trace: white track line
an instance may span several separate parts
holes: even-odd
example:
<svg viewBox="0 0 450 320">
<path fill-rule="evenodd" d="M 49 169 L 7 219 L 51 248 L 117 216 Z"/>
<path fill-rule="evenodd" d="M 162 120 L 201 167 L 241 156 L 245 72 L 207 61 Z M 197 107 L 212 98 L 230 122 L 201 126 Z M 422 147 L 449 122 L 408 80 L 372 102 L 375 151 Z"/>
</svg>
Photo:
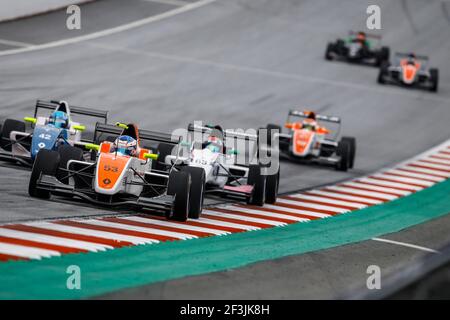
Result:
<svg viewBox="0 0 450 320">
<path fill-rule="evenodd" d="M 439 253 L 439 252 L 433 249 L 428 248 L 421 246 L 410 244 L 408 243 L 395 241 L 387 239 L 379 238 L 372 238 L 372 240 L 386 243 L 393 244 L 397 245 L 411 248 L 427 252 L 435 253 Z"/>
<path fill-rule="evenodd" d="M 327 214 L 314 211 L 311 211 L 299 209 L 290 208 L 282 206 L 275 205 L 265 204 L 265 208 L 283 211 L 298 214 L 315 217 L 322 218 L 326 218 L 332 216 L 329 214 Z"/>
<path fill-rule="evenodd" d="M 159 240 L 153 240 L 145 238 L 138 237 L 119 234 L 103 231 L 94 230 L 85 228 L 69 226 L 53 223 L 41 223 L 34 225 L 39 227 L 51 230 L 64 232 L 71 233 L 75 235 L 83 235 L 118 241 L 123 241 L 131 243 L 135 245 L 149 244 L 154 243 L 159 243 Z M 80 222 L 79 220 L 73 221 L 76 222 Z M 33 225 L 31 222 L 29 225 Z"/>
<path fill-rule="evenodd" d="M 252 209 L 248 208 L 233 206 L 228 206 L 224 209 L 235 211 L 238 213 L 241 212 L 260 215 L 270 217 L 277 219 L 278 218 L 283 219 L 300 222 L 309 221 L 309 219 L 298 217 L 291 215 L 287 215 L 278 213 L 274 213 L 265 211 Z"/>
<path fill-rule="evenodd" d="M 367 191 L 350 188 L 346 188 L 345 186 L 328 186 L 327 189 L 332 190 L 341 191 L 363 196 L 373 197 L 381 199 L 389 200 L 393 200 L 398 198 L 398 196 L 395 196 L 381 193 L 377 192 Z"/>
<path fill-rule="evenodd" d="M 4 254 L 11 255 L 18 257 L 33 259 L 40 259 L 43 257 L 49 258 L 53 256 L 58 256 L 62 255 L 58 252 L 53 250 L 43 249 L 25 246 L 19 245 L 14 244 L 0 243 L 0 253 Z"/>
<path fill-rule="evenodd" d="M 117 222 L 112 222 L 101 220 L 93 219 L 88 220 L 81 220 L 78 222 L 94 225 L 106 227 L 110 227 L 124 230 L 135 231 L 149 234 L 153 234 L 181 239 L 184 240 L 188 239 L 199 238 L 194 235 L 168 231 L 153 228 L 149 227 L 139 227 Z"/>
<path fill-rule="evenodd" d="M 430 180 L 433 181 L 437 182 L 441 182 L 445 180 L 445 178 L 442 178 L 425 174 L 409 172 L 393 169 L 381 173 L 384 175 L 386 173 L 391 173 L 409 177 L 413 178 Z M 391 177 L 397 179 L 406 178 L 404 177 L 400 177 L 395 175 L 391 175 L 387 174 L 386 177 Z"/>
<path fill-rule="evenodd" d="M 0 44 L 9 45 L 7 46 L 24 47 L 28 47 L 33 46 L 33 44 L 21 42 L 8 40 L 4 39 L 0 39 Z"/>
<path fill-rule="evenodd" d="M 7 229 L 0 228 L 0 235 L 2 236 L 14 238 L 16 239 L 27 240 L 43 243 L 56 245 L 79 249 L 95 252 L 100 251 L 104 251 L 107 249 L 113 249 L 113 247 L 108 245 L 104 245 L 100 244 L 77 240 L 73 240 L 71 239 L 54 236 L 47 235 L 36 233 Z"/>
<path fill-rule="evenodd" d="M 245 231 L 252 231 L 259 230 L 262 228 L 250 225 L 249 225 L 244 222 L 241 224 L 232 222 L 228 222 L 220 220 L 210 219 L 203 216 L 202 216 L 196 221 L 203 223 L 220 226 L 233 228 L 238 229 Z M 202 212 L 206 213 L 205 210 Z"/>
<path fill-rule="evenodd" d="M 372 176 L 375 177 L 384 179 L 388 179 L 396 182 L 409 184 L 407 183 L 422 185 L 424 188 L 429 187 L 435 184 L 434 182 L 426 181 L 418 179 L 402 177 L 393 176 L 391 175 L 387 175 L 380 173 L 381 174 L 376 174 Z"/>
<path fill-rule="evenodd" d="M 251 222 L 258 223 L 275 226 L 282 226 L 286 225 L 286 223 L 258 218 L 249 217 L 237 214 L 224 213 L 222 212 L 214 211 L 213 212 L 214 208 L 210 208 L 212 209 L 203 210 L 203 213 L 205 213 L 209 215 L 227 218 L 233 218 L 231 219 L 242 220 L 244 224 L 246 221 Z"/>
<path fill-rule="evenodd" d="M 310 190 L 307 192 L 314 194 L 321 195 L 325 197 L 328 197 L 341 199 L 345 201 L 351 201 L 367 203 L 374 205 L 383 203 L 384 202 L 380 200 L 370 199 L 362 197 L 347 195 L 330 192 L 324 191 L 326 190 Z"/>
<path fill-rule="evenodd" d="M 386 187 L 375 186 L 367 184 L 354 182 L 347 182 L 342 185 L 344 186 L 353 186 L 359 188 L 363 188 L 371 190 L 377 192 L 385 192 L 395 194 L 399 196 L 404 196 L 409 195 L 413 192 L 399 190 Z"/>
<path fill-rule="evenodd" d="M 450 173 L 448 173 L 441 171 L 433 170 L 425 168 L 410 166 L 406 166 L 404 167 L 399 168 L 402 169 L 413 171 L 414 173 L 429 174 L 436 175 L 440 177 L 450 178 Z"/>
<path fill-rule="evenodd" d="M 72 44 L 107 36 L 132 29 L 175 16 L 179 14 L 193 10 L 214 2 L 218 0 L 200 0 L 200 1 L 193 3 L 165 12 L 161 14 L 149 17 L 126 24 L 108 29 L 77 37 L 55 41 L 39 45 L 34 45 L 27 47 L 18 49 L 8 50 L 0 52 L 0 56 L 10 55 L 27 52 L 40 50 Z"/>
<path fill-rule="evenodd" d="M 176 223 L 172 223 L 168 221 L 163 221 L 161 220 L 144 218 L 137 216 L 124 216 L 126 217 L 121 217 L 121 219 L 151 224 L 170 227 L 187 230 L 203 232 L 218 235 L 223 235 L 230 234 L 230 232 L 209 228 L 189 225 L 187 224 Z"/>
<path fill-rule="evenodd" d="M 393 182 L 376 179 L 370 178 L 362 178 L 357 180 L 364 182 L 381 185 L 386 187 L 396 189 L 394 188 L 399 188 L 412 190 L 419 191 L 425 188 L 425 186 L 423 187 L 415 186 L 410 184 L 397 182 Z"/>
<path fill-rule="evenodd" d="M 346 206 L 354 208 L 354 210 L 359 209 L 361 209 L 367 207 L 367 205 L 355 203 L 356 202 L 351 202 L 332 199 L 314 196 L 303 194 L 295 194 L 291 195 L 288 196 L 299 199 L 310 200 L 325 203 L 327 203 L 331 205 L 339 205 Z"/>
<path fill-rule="evenodd" d="M 309 203 L 301 203 L 297 201 L 279 198 L 278 198 L 276 203 L 292 205 L 294 206 L 298 206 L 310 208 L 309 210 L 316 211 L 313 209 L 332 211 L 330 212 L 341 213 L 345 213 L 350 211 L 347 209 L 339 208 L 331 206 L 322 205 Z"/>
</svg>

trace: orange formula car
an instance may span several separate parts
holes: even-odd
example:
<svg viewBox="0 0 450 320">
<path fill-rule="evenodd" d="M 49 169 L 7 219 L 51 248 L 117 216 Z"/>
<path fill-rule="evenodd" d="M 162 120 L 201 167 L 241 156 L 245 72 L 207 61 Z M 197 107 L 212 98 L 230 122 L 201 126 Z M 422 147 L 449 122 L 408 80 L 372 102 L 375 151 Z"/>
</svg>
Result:
<svg viewBox="0 0 450 320">
<path fill-rule="evenodd" d="M 145 130 L 139 131 L 136 125 L 132 124 L 127 125 L 118 123 L 117 126 L 97 123 L 94 135 L 94 141 L 102 142 L 98 144 L 87 144 L 86 148 L 92 150 L 92 160 L 83 159 L 81 150 L 70 146 L 66 146 L 55 151 L 51 150 L 41 150 L 36 157 L 29 183 L 29 194 L 34 197 L 48 199 L 51 194 L 74 196 L 98 205 L 133 207 L 139 209 L 150 209 L 164 212 L 167 218 L 184 222 L 188 218 L 189 206 L 192 199 L 190 191 L 197 186 L 191 186 L 191 175 L 187 172 L 182 172 L 170 167 L 165 170 L 158 170 L 156 164 L 159 156 L 157 144 L 172 144 L 176 147 L 180 142 L 172 141 L 171 135 Z M 141 140 L 149 144 L 156 143 L 153 152 L 141 145 Z"/>
<path fill-rule="evenodd" d="M 426 89 L 436 93 L 438 89 L 438 69 L 428 67 L 428 57 L 424 56 L 417 56 L 412 53 L 407 54 L 405 53 L 396 53 L 393 64 L 386 63 L 381 66 L 378 78 L 378 83 L 383 84 L 389 83 L 402 85 L 410 87 L 418 87 Z"/>
<path fill-rule="evenodd" d="M 275 148 L 274 143 L 278 141 L 280 154 L 292 160 L 298 160 L 302 162 L 332 165 L 338 170 L 345 171 L 353 167 L 356 149 L 356 139 L 352 137 L 344 137 L 339 141 L 337 141 L 341 126 L 341 118 L 333 116 L 317 115 L 311 111 L 298 111 L 290 110 L 285 126 L 288 132 L 283 133 L 280 126 L 272 124 L 267 125 L 268 139 L 268 144 Z M 334 124 L 337 128 L 334 135 L 327 127 L 321 125 L 322 122 Z"/>
</svg>

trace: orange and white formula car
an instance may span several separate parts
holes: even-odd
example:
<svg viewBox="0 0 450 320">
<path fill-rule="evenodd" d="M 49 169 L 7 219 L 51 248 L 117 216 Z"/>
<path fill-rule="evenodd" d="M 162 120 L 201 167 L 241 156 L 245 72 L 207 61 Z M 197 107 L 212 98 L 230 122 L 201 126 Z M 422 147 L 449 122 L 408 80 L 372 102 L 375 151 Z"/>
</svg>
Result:
<svg viewBox="0 0 450 320">
<path fill-rule="evenodd" d="M 89 161 L 83 159 L 80 150 L 71 146 L 66 146 L 55 151 L 51 150 L 41 150 L 36 157 L 29 183 L 29 194 L 34 197 L 48 199 L 51 194 L 74 196 L 98 205 L 133 207 L 139 209 L 152 209 L 164 212 L 167 218 L 184 222 L 188 217 L 188 213 L 190 200 L 191 178 L 189 173 L 178 171 L 173 166 L 164 171 L 156 170 L 155 163 L 158 158 L 158 154 L 142 147 L 140 141 L 144 140 L 148 143 L 160 143 L 178 145 L 179 141 L 173 142 L 171 136 L 146 130 L 139 131 L 136 125 L 132 124 L 127 125 L 118 123 L 117 126 L 97 123 L 93 141 L 102 141 L 100 145 L 92 144 L 87 144 L 86 148 L 94 151 L 93 158 Z M 107 134 L 106 142 L 98 135 Z"/>
<path fill-rule="evenodd" d="M 438 88 L 438 69 L 428 67 L 428 57 L 424 56 L 417 56 L 412 53 L 396 53 L 393 64 L 386 63 L 381 66 L 378 78 L 378 83 L 383 84 L 389 83 L 402 85 L 410 87 L 419 87 L 427 89 L 433 92 L 437 92 Z"/>
<path fill-rule="evenodd" d="M 337 170 L 346 171 L 350 168 L 353 168 L 356 149 L 356 139 L 352 137 L 343 137 L 337 141 L 340 132 L 341 124 L 341 118 L 333 116 L 317 115 L 311 111 L 298 111 L 290 110 L 285 126 L 288 130 L 288 133 L 283 133 L 280 126 L 272 124 L 267 125 L 268 139 L 268 144 L 275 148 L 274 143 L 278 140 L 280 154 L 292 160 L 298 160 L 302 162 L 325 164 L 334 166 Z M 334 124 L 337 128 L 332 135 L 332 131 L 321 125 L 322 122 Z"/>
</svg>

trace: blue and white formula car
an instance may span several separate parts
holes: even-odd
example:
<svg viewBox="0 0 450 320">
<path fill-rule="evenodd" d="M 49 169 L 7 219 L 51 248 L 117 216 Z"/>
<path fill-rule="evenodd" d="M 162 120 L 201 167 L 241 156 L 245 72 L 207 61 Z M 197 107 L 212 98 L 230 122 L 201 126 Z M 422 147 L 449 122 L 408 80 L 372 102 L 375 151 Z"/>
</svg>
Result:
<svg viewBox="0 0 450 320">
<path fill-rule="evenodd" d="M 72 114 L 75 114 L 99 118 L 107 124 L 107 112 L 74 106 L 70 107 L 66 101 L 44 101 L 38 100 L 36 104 L 34 115 L 33 117 L 25 117 L 23 121 L 11 119 L 6 119 L 0 129 L 0 159 L 15 162 L 27 166 L 32 166 L 35 158 L 37 154 L 41 149 L 54 150 L 68 145 L 82 148 L 84 151 L 84 146 L 93 141 L 82 140 L 81 136 L 86 127 L 76 122 L 72 121 Z M 42 109 L 53 110 L 49 116 L 38 116 L 38 109 Z M 27 129 L 26 123 L 30 124 L 31 129 Z"/>
</svg>

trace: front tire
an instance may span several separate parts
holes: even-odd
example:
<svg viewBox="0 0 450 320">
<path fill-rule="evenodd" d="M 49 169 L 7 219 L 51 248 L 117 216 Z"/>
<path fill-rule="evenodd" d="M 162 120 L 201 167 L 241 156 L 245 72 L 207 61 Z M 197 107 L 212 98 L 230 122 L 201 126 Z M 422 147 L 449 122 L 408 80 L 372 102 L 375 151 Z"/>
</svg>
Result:
<svg viewBox="0 0 450 320">
<path fill-rule="evenodd" d="M 342 141 L 348 141 L 349 147 L 350 145 L 349 160 L 349 168 L 353 168 L 354 166 L 354 162 L 356 151 L 356 138 L 352 137 L 344 137 L 343 136 Z"/>
<path fill-rule="evenodd" d="M 58 152 L 60 156 L 60 160 L 59 167 L 63 169 L 68 169 L 67 165 L 70 160 L 75 160 L 82 161 L 83 159 L 83 152 L 81 149 L 68 145 L 62 145 L 58 147 Z M 57 176 L 58 180 L 59 180 L 65 184 L 69 184 L 69 178 L 66 178 L 68 174 L 69 173 L 65 170 L 58 170 Z"/>
<path fill-rule="evenodd" d="M 203 168 L 184 166 L 186 167 L 182 167 L 181 171 L 190 174 L 191 178 L 191 183 L 189 199 L 189 209 L 188 218 L 198 219 L 200 217 L 203 207 L 204 198 L 205 182 L 206 180 L 205 171 Z"/>
<path fill-rule="evenodd" d="M 336 168 L 339 171 L 347 171 L 349 167 L 350 163 L 350 155 L 351 149 L 349 141 L 343 140 L 341 140 L 338 144 L 337 150 L 336 153 L 340 158 L 339 162 L 337 163 Z"/>
<path fill-rule="evenodd" d="M 436 69 L 432 68 L 431 70 L 430 68 L 430 80 L 432 84 L 431 88 L 430 86 L 430 91 L 435 92 L 439 91 L 438 90 L 439 75 L 438 70 L 439 69 Z"/>
<path fill-rule="evenodd" d="M 381 47 L 381 48 L 377 55 L 376 60 L 376 66 L 380 66 L 388 61 L 389 61 L 390 55 L 390 48 L 388 47 Z"/>
<path fill-rule="evenodd" d="M 168 195 L 174 195 L 175 198 L 172 210 L 166 212 L 166 218 L 170 220 L 180 221 L 183 222 L 187 220 L 189 212 L 189 194 L 191 182 L 190 174 L 186 172 L 174 171 L 174 170 L 170 173 L 169 178 L 167 192 Z"/>
<path fill-rule="evenodd" d="M 385 84 L 386 82 L 385 77 L 388 73 L 388 69 L 387 71 L 388 65 L 386 64 L 382 64 L 380 68 L 378 76 L 377 81 L 379 84 Z"/>
<path fill-rule="evenodd" d="M 11 119 L 6 119 L 2 127 L 1 133 L 0 136 L 0 147 L 6 151 L 12 151 L 12 145 L 10 139 L 10 133 L 13 131 L 25 132 L 25 123 L 22 121 Z"/>
<path fill-rule="evenodd" d="M 333 60 L 332 52 L 334 51 L 334 45 L 332 43 L 328 43 L 326 49 L 325 55 L 325 59 L 329 61 Z"/>
<path fill-rule="evenodd" d="M 266 178 L 266 184 L 265 189 L 266 187 L 265 196 L 265 203 L 272 204 L 276 202 L 278 194 L 279 184 L 280 173 L 280 169 L 278 166 L 278 169 L 276 173 L 271 175 L 267 175 Z"/>
<path fill-rule="evenodd" d="M 248 204 L 260 206 L 264 206 L 265 198 L 266 180 L 264 175 L 262 175 L 261 169 L 262 169 L 260 165 L 249 165 L 249 172 L 247 182 L 248 185 L 252 185 L 253 187 L 252 195 L 250 197 L 247 201 Z"/>
<path fill-rule="evenodd" d="M 42 149 L 38 153 L 34 162 L 30 178 L 28 191 L 30 196 L 42 199 L 50 199 L 50 192 L 46 190 L 42 190 L 37 188 L 37 182 L 42 174 L 56 176 L 57 174 L 60 163 L 60 156 L 58 152 L 50 150 Z"/>
</svg>

